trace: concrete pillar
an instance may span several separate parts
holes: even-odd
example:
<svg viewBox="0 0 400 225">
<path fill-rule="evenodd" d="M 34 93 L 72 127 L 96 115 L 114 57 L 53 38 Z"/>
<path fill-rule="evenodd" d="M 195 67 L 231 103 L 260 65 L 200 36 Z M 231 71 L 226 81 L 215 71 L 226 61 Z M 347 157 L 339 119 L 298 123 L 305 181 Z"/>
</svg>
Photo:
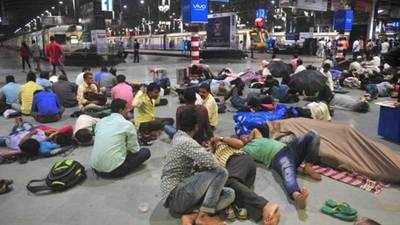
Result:
<svg viewBox="0 0 400 225">
<path fill-rule="evenodd" d="M 374 29 L 375 21 L 374 22 L 377 9 L 377 6 L 378 0 L 373 0 L 372 7 L 372 9 L 370 13 L 368 14 L 370 14 L 368 30 L 368 38 L 371 39 L 373 38 L 373 35 L 375 31 Z"/>
<path fill-rule="evenodd" d="M 200 64 L 200 38 L 197 32 L 193 32 L 191 36 L 191 58 L 192 64 Z"/>
</svg>

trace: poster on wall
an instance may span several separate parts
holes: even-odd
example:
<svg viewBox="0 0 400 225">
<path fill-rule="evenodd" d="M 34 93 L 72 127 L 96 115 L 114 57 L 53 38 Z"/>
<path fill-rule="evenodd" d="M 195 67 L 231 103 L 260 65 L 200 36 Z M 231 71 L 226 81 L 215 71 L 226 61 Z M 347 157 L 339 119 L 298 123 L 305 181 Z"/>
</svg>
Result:
<svg viewBox="0 0 400 225">
<path fill-rule="evenodd" d="M 353 20 L 353 11 L 351 10 L 338 10 L 340 11 L 336 11 L 334 15 L 334 27 L 336 31 L 342 31 L 349 32 L 352 30 Z"/>
<path fill-rule="evenodd" d="M 236 24 L 236 14 L 232 13 L 222 13 L 220 14 L 214 14 L 208 16 L 208 22 L 206 30 L 207 30 L 207 47 L 229 48 L 233 48 L 235 44 Z"/>
<path fill-rule="evenodd" d="M 306 10 L 323 11 L 327 11 L 328 1 L 329 0 L 297 0 L 297 8 Z"/>
<path fill-rule="evenodd" d="M 104 30 L 92 30 L 91 33 L 92 41 L 92 45 L 96 46 L 97 52 L 97 54 L 102 55 L 104 55 L 108 53 L 108 48 L 106 31 Z"/>
<path fill-rule="evenodd" d="M 365 12 L 367 13 L 372 12 L 373 4 L 373 0 L 355 0 L 354 5 L 354 10 L 358 12 Z"/>
<path fill-rule="evenodd" d="M 279 7 L 283 8 L 292 7 L 294 6 L 294 0 L 279 0 Z"/>
<path fill-rule="evenodd" d="M 331 11 L 334 11 L 343 10 L 347 8 L 346 1 L 347 0 L 331 0 Z"/>
</svg>

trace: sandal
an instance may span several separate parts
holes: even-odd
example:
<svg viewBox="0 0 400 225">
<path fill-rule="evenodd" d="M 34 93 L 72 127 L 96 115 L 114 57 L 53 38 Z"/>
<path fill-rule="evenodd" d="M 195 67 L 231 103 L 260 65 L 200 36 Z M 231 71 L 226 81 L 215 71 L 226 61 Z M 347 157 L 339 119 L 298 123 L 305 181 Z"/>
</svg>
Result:
<svg viewBox="0 0 400 225">
<path fill-rule="evenodd" d="M 356 215 L 358 212 L 348 204 L 344 202 L 339 204 L 335 201 L 331 199 L 328 199 L 325 203 L 325 205 L 331 208 L 338 208 L 339 211 L 344 214 L 349 215 Z"/>
<path fill-rule="evenodd" d="M 5 183 L 4 180 L 1 180 L 0 183 L 0 195 L 3 194 L 5 194 L 11 191 L 12 190 L 10 186 Z"/>
<path fill-rule="evenodd" d="M 353 215 L 348 215 L 344 213 L 340 212 L 340 211 L 338 207 L 332 208 L 328 206 L 324 206 L 321 208 L 321 212 L 328 215 L 341 220 L 351 222 L 355 221 L 357 218 L 357 214 Z"/>
</svg>

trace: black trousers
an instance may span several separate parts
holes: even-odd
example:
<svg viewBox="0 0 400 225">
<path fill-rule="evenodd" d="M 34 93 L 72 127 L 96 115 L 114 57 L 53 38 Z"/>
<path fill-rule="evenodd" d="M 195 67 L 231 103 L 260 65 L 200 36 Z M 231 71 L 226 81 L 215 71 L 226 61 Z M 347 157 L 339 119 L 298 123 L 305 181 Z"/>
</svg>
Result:
<svg viewBox="0 0 400 225">
<path fill-rule="evenodd" d="M 129 174 L 135 170 L 147 160 L 150 158 L 151 154 L 149 149 L 145 148 L 141 148 L 139 151 L 134 153 L 128 152 L 124 162 L 118 167 L 112 171 L 108 173 L 100 172 L 96 171 L 96 175 L 97 174 L 102 177 L 107 178 L 119 178 L 125 176 Z"/>
<path fill-rule="evenodd" d="M 265 198 L 256 194 L 252 189 L 254 185 L 256 174 L 257 165 L 253 159 L 248 155 L 244 154 L 240 155 L 231 156 L 227 163 L 226 168 L 228 171 L 228 179 L 226 185 L 234 190 L 236 195 L 235 201 L 235 205 L 240 208 L 244 208 L 247 210 L 249 217 L 255 221 L 261 220 L 262 216 L 262 211 L 264 207 L 268 202 Z"/>
<path fill-rule="evenodd" d="M 165 125 L 171 125 L 171 127 L 174 123 L 174 119 L 172 118 L 155 118 L 155 120 L 147 122 L 140 123 L 139 132 L 149 133 L 149 132 L 161 130 L 163 129 Z"/>
<path fill-rule="evenodd" d="M 22 66 L 24 71 L 25 69 L 25 65 L 26 63 L 31 71 L 31 66 L 29 60 L 29 58 L 22 58 Z"/>
<path fill-rule="evenodd" d="M 139 52 L 134 52 L 134 63 L 139 63 Z"/>
</svg>

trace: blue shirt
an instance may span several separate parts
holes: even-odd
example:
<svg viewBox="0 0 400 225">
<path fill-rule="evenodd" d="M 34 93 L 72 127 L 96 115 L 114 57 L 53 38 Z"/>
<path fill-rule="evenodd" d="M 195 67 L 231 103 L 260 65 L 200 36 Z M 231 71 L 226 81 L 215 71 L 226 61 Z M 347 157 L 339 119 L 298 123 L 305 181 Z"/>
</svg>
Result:
<svg viewBox="0 0 400 225">
<path fill-rule="evenodd" d="M 7 84 L 0 89 L 0 93 L 1 93 L 5 96 L 6 100 L 6 104 L 10 105 L 14 103 L 17 103 L 18 100 L 21 87 L 21 85 L 13 82 Z"/>
<path fill-rule="evenodd" d="M 51 81 L 47 80 L 49 79 L 37 78 L 36 81 L 37 84 L 41 86 L 45 89 L 48 89 L 52 87 L 52 85 Z"/>
<path fill-rule="evenodd" d="M 33 98 L 32 107 L 32 112 L 40 116 L 45 116 L 56 115 L 60 113 L 61 109 L 61 107 L 57 95 L 50 91 L 47 91 L 43 90 L 36 93 Z"/>
<path fill-rule="evenodd" d="M 102 79 L 102 78 L 105 74 L 109 74 L 108 72 L 104 72 L 100 71 L 96 73 L 95 73 L 94 77 L 94 81 L 98 84 L 100 84 L 100 82 Z"/>
<path fill-rule="evenodd" d="M 44 155 L 48 155 L 51 151 L 55 149 L 60 148 L 60 146 L 59 145 L 52 142 L 46 141 L 42 141 L 44 142 L 40 142 L 39 154 Z"/>
</svg>

